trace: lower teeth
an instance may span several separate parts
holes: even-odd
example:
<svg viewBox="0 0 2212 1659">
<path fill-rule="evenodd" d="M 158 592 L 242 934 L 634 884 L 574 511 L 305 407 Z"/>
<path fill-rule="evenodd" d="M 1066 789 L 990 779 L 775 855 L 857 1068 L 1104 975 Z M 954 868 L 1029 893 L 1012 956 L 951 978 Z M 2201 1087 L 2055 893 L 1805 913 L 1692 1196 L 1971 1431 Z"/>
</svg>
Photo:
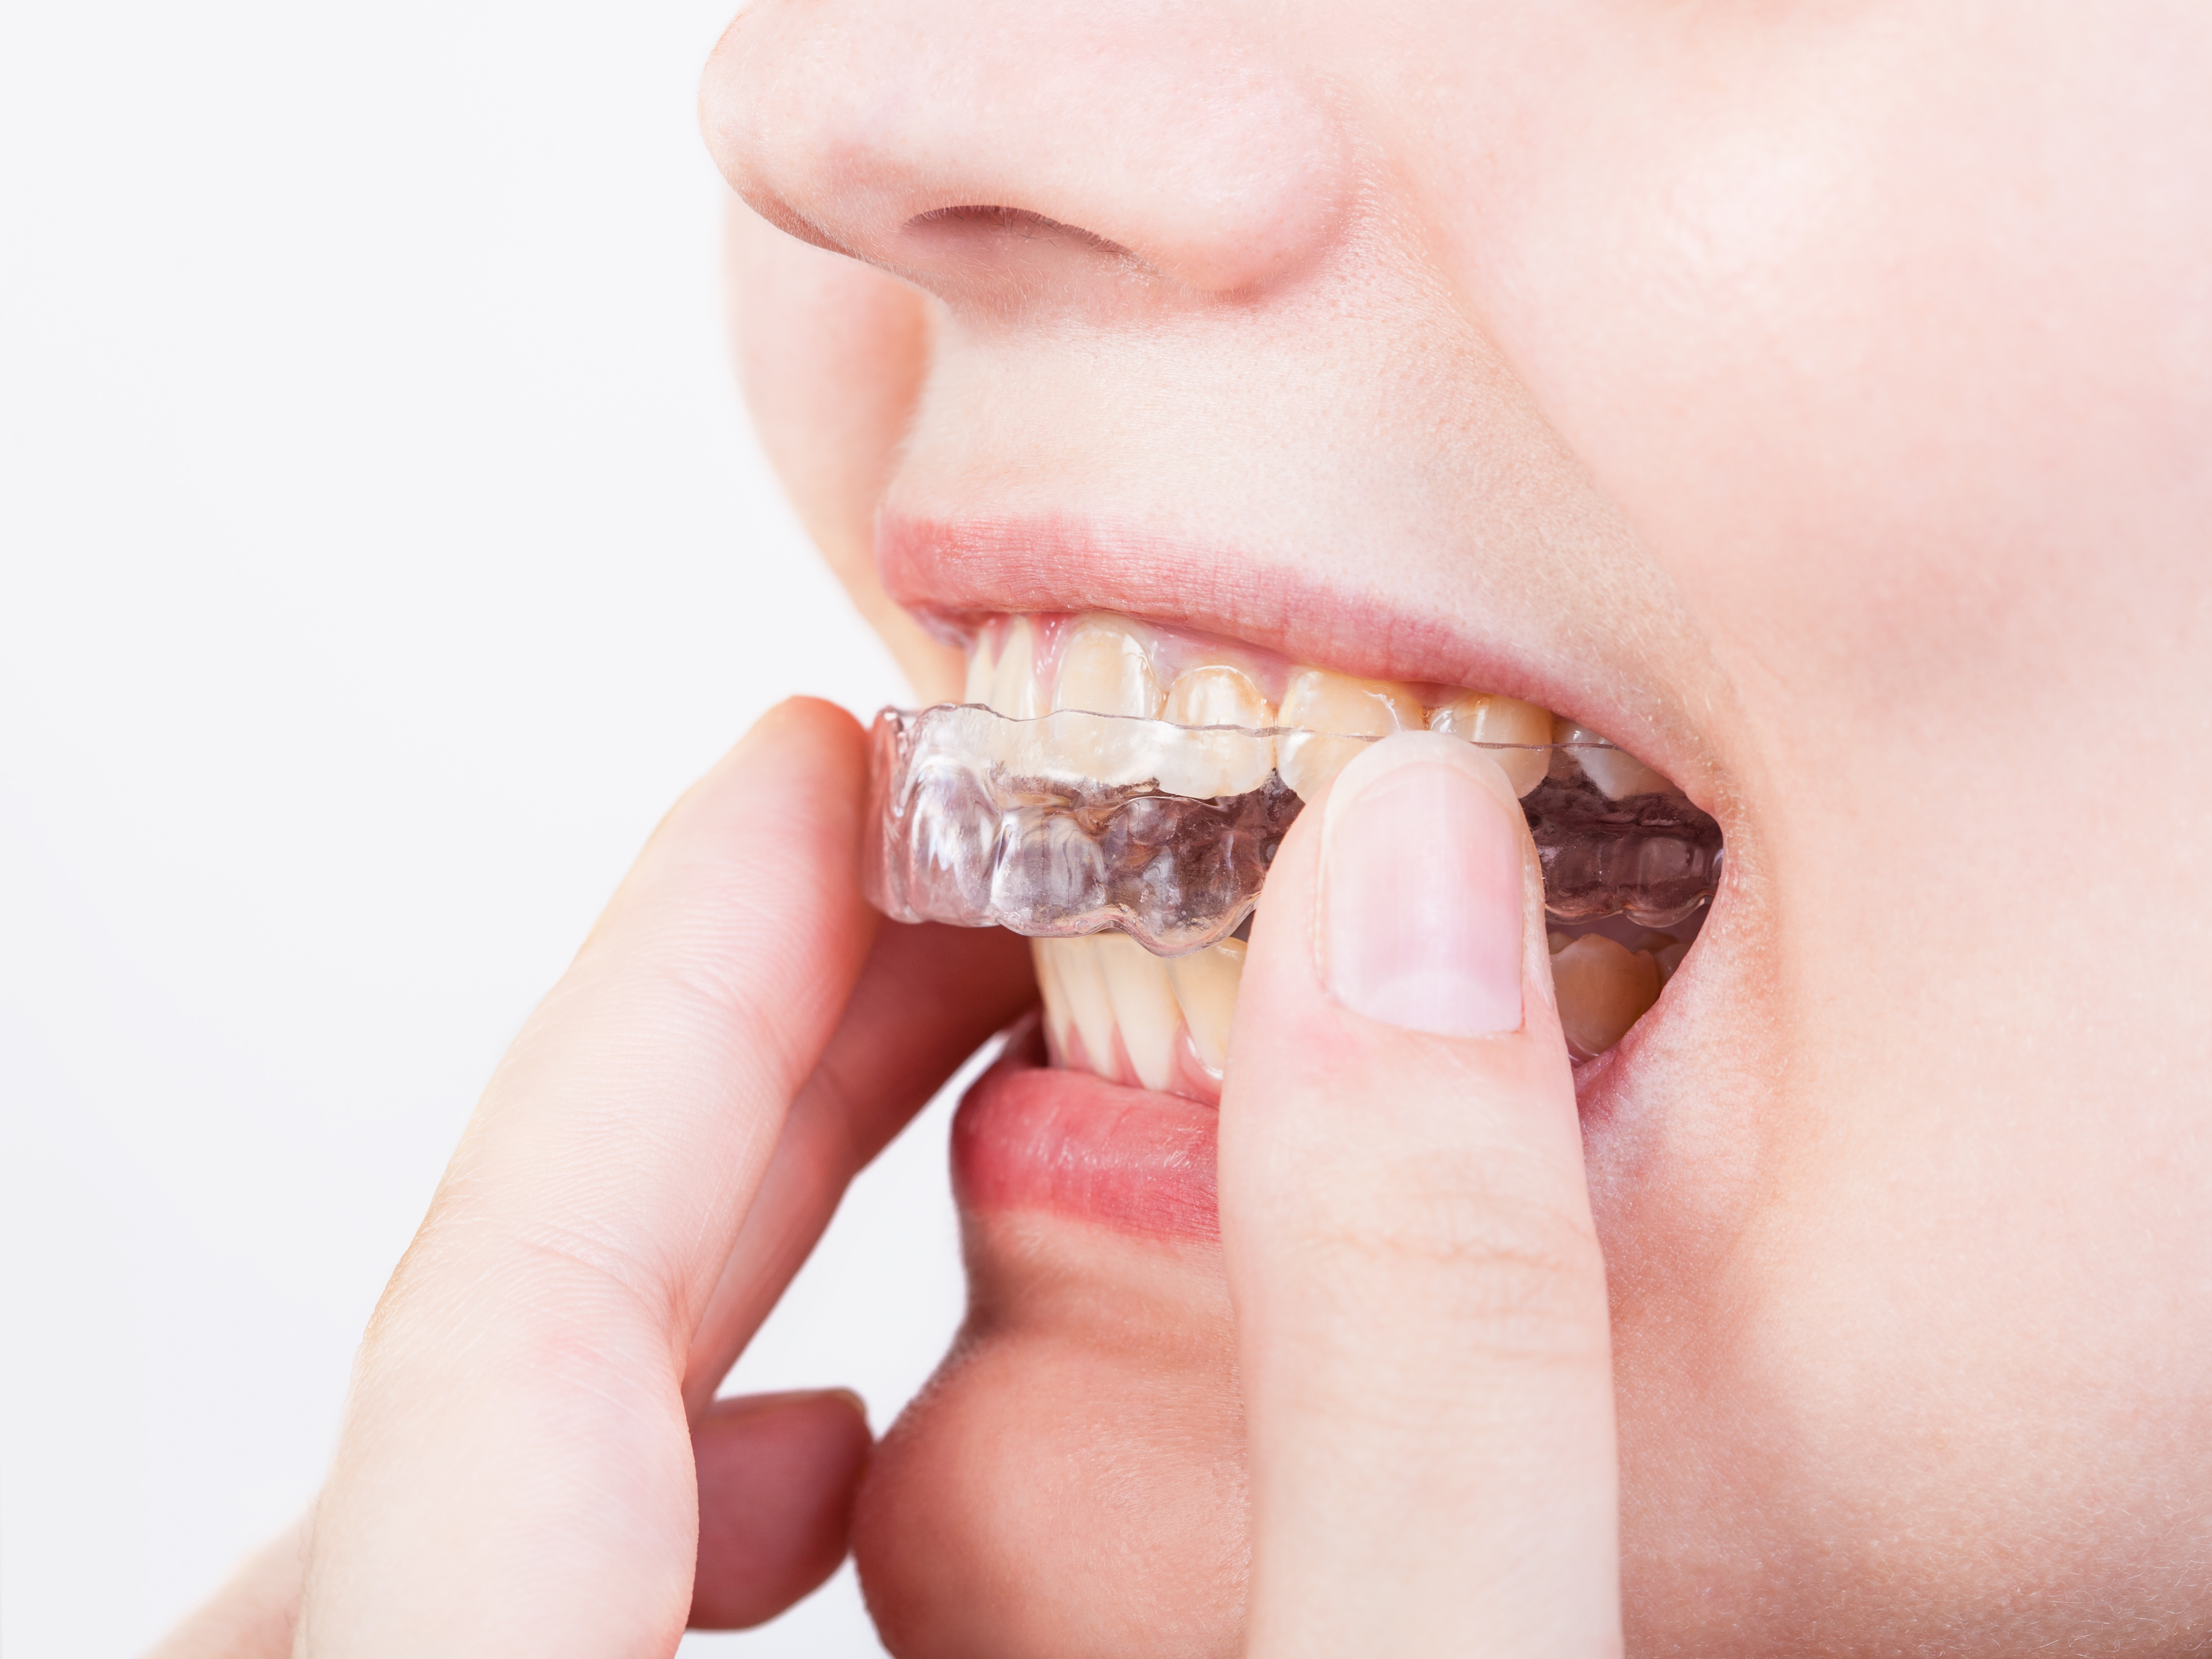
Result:
<svg viewBox="0 0 2212 1659">
<path fill-rule="evenodd" d="M 1073 710 L 1017 720 L 978 706 L 946 704 L 916 712 L 886 708 L 874 721 L 865 884 L 869 899 L 893 920 L 1002 927 L 1032 938 L 1066 938 L 1118 929 L 1162 957 L 1196 951 L 1230 936 L 1249 915 L 1281 837 L 1304 803 L 1270 766 L 1279 739 L 1308 740 L 1304 733 L 1201 728 Z M 1548 916 L 1574 925 L 1621 916 L 1650 929 L 1674 927 L 1711 900 L 1722 867 L 1718 823 L 1671 788 L 1611 799 L 1592 781 L 1580 750 L 1603 762 L 1622 752 L 1602 744 L 1482 747 L 1545 772 L 1522 799 L 1542 867 Z M 1242 793 L 1205 799 L 1163 789 L 1159 778 L 1196 771 L 1264 781 Z"/>
</svg>

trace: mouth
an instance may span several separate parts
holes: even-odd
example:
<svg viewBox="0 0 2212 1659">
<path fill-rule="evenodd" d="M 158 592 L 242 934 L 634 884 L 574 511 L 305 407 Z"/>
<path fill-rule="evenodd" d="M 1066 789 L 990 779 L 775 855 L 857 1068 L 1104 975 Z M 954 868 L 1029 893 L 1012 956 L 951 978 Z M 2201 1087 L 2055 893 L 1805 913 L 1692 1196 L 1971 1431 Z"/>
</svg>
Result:
<svg viewBox="0 0 2212 1659">
<path fill-rule="evenodd" d="M 1702 783 L 1693 738 L 1642 718 L 1636 692 L 1559 669 L 1559 653 L 1404 611 L 1376 596 L 1317 591 L 1267 565 L 1168 543 L 1107 539 L 1051 524 L 951 529 L 890 520 L 878 542 L 887 586 L 966 656 L 961 700 L 877 717 L 864 876 L 871 900 L 895 919 L 1005 927 L 1031 939 L 1042 1016 L 969 1097 L 956 1140 L 956 1181 L 969 1208 L 1051 1211 L 1164 1239 L 1212 1233 L 1212 1133 L 1251 915 L 1287 825 L 1366 744 L 1401 730 L 1443 732 L 1484 749 L 1519 794 L 1543 868 L 1555 994 L 1587 1113 L 1620 1091 L 1640 1044 L 1622 1040 L 1662 1016 L 1721 882 L 1721 826 L 1664 772 L 1590 726 L 1595 716 L 1633 730 L 1648 754 L 1687 758 Z"/>
<path fill-rule="evenodd" d="M 968 625 L 966 698 L 919 712 L 885 710 L 875 726 L 871 843 L 865 865 L 872 900 L 898 920 L 1003 926 L 1032 938 L 1053 1064 L 1149 1091 L 1218 1100 L 1244 948 L 1239 934 L 1261 898 L 1266 870 L 1288 825 L 1364 745 L 1401 730 L 1459 736 L 1492 756 L 1521 798 L 1543 867 L 1559 1012 L 1577 1060 L 1610 1050 L 1653 1004 L 1688 950 L 1717 884 L 1723 856 L 1719 826 L 1668 779 L 1596 733 L 1525 701 L 1470 687 L 1364 679 L 1187 629 L 1097 611 L 992 616 Z"/>
</svg>

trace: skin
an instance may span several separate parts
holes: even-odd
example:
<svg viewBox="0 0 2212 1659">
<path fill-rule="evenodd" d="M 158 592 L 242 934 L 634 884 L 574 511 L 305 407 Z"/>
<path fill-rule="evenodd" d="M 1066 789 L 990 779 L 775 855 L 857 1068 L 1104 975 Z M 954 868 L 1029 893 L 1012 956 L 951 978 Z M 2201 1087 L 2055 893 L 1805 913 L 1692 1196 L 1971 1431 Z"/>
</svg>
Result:
<svg viewBox="0 0 2212 1659">
<path fill-rule="evenodd" d="M 836 374 L 842 307 L 908 306 L 929 359 L 879 494 L 846 501 L 850 525 L 880 514 L 888 593 L 938 613 L 1097 606 L 1215 628 L 1336 668 L 1504 690 L 1583 718 L 1680 781 L 1724 823 L 1732 879 L 1686 970 L 1620 1052 L 1582 1079 L 1588 1176 L 1608 1276 L 1620 1419 L 1625 1622 L 1631 1650 L 1723 1654 L 2199 1650 L 2212 1637 L 2205 1569 L 2212 1456 L 2203 1078 L 2212 1052 L 2197 939 L 2212 891 L 2184 846 L 2212 807 L 2212 329 L 2211 22 L 2184 5 L 1084 7 L 965 0 L 930 11 L 836 0 L 752 8 L 725 38 L 703 93 L 709 144 L 751 210 L 732 237 L 820 312 L 757 289 L 738 332 L 754 406 L 793 451 L 792 365 Z M 978 1317 L 944 1382 L 893 1434 L 861 1498 L 858 1552 L 872 1601 L 900 1653 L 1235 1652 L 1244 1613 L 1234 1306 L 1216 1261 L 1018 1215 L 970 1218 Z M 1075 1463 L 1045 1526 L 1011 1491 Z M 909 525 L 1012 526 L 915 554 Z M 1168 1352 L 1130 1359 L 1124 1326 L 1185 1333 Z M 1239 1121 L 1234 1084 L 1223 1115 L 1224 1204 Z"/>
<path fill-rule="evenodd" d="M 834 1395 L 731 1414 L 763 1436 L 756 1461 L 698 1453 L 713 1389 L 869 1152 L 1030 989 L 1005 940 L 877 926 L 853 891 L 859 734 L 818 704 L 780 710 L 678 807 L 499 1075 L 365 1343 L 346 1435 L 310 1536 L 216 1608 L 319 1652 L 667 1653 L 702 1584 L 757 1611 L 803 1591 L 847 1515 L 872 1611 L 901 1655 L 2187 1653 L 2212 1644 L 2212 1243 L 2203 938 L 2212 889 L 2189 848 L 2212 814 L 2212 17 L 2179 4 L 1147 6 L 768 0 L 734 24 L 707 73 L 708 143 L 750 209 L 732 223 L 740 368 L 772 456 L 838 572 L 935 696 L 957 663 L 905 617 L 1093 606 L 1205 627 L 1337 669 L 1510 692 L 1601 729 L 1679 781 L 1724 824 L 1729 878 L 1691 958 L 1622 1047 L 1569 1079 L 1540 949 L 1524 948 L 1519 1028 L 1440 1036 L 1347 1006 L 1328 976 L 1323 803 L 1285 843 L 1255 927 L 1220 1114 L 1221 1242 L 1144 1240 L 1037 1210 L 970 1210 L 971 1320 L 939 1378 L 855 1476 Z"/>
</svg>

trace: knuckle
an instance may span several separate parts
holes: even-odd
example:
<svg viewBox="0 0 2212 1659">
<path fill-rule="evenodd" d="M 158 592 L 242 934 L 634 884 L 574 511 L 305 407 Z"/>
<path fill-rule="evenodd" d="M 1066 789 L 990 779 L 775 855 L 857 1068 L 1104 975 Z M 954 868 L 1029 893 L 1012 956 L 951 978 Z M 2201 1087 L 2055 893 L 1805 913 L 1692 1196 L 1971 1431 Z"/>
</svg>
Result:
<svg viewBox="0 0 2212 1659">
<path fill-rule="evenodd" d="M 561 1340 L 567 1333 L 664 1328 L 672 1316 L 666 1273 L 624 1239 L 590 1224 L 565 1225 L 541 1218 L 493 1220 L 467 1214 L 465 1206 L 448 1204 L 434 1208 L 401 1260 L 372 1319 L 362 1346 L 363 1361 L 375 1366 L 400 1363 L 425 1342 L 480 1343 L 489 1332 L 525 1341 Z"/>
<path fill-rule="evenodd" d="M 1386 1201 L 1361 1206 L 1316 1236 L 1317 1260 L 1329 1267 L 1340 1296 L 1358 1299 L 1382 1286 L 1419 1292 L 1441 1319 L 1450 1321 L 1456 1342 L 1520 1358 L 1583 1358 L 1607 1352 L 1609 1342 L 1602 1256 L 1584 1206 L 1498 1182 L 1492 1172 L 1441 1170 L 1430 1165 L 1415 1180 L 1395 1183 Z"/>
</svg>

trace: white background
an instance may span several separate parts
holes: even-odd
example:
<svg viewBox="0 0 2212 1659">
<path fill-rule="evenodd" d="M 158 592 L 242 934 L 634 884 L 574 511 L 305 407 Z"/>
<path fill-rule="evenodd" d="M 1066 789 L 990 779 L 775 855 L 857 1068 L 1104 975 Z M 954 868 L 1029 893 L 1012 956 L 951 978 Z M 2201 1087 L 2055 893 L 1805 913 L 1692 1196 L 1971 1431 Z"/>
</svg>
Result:
<svg viewBox="0 0 2212 1659">
<path fill-rule="evenodd" d="M 225 0 L 129 3 L 12 6 L 0 48 L 0 1167 L 5 1354 L 0 1360 L 0 1643 L 10 1659 L 135 1652 L 307 1501 L 330 1449 L 356 1337 L 491 1065 L 668 802 L 771 700 L 805 688 L 866 711 L 901 693 L 892 670 L 814 562 L 757 455 L 726 374 L 715 273 L 722 191 L 694 131 L 696 77 L 732 0 L 637 6 L 409 0 L 370 9 Z M 822 1253 L 738 1371 L 738 1386 L 856 1385 L 881 1428 L 927 1373 L 960 1310 L 939 1105 L 854 1191 Z M 836 1659 L 878 1652 L 848 1574 L 777 1625 L 686 1651 Z"/>
</svg>

